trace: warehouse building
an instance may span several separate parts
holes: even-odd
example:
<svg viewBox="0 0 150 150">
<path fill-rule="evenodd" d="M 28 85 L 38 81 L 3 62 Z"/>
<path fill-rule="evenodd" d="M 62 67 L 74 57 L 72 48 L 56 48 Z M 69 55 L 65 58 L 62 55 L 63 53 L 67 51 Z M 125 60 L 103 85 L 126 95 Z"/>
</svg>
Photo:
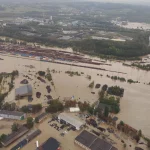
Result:
<svg viewBox="0 0 150 150">
<path fill-rule="evenodd" d="M 10 150 L 18 150 L 25 146 L 26 145 L 32 140 L 40 134 L 41 134 L 41 130 L 37 129 L 32 131 L 27 135 L 27 137 L 22 140 L 16 145 Z"/>
<path fill-rule="evenodd" d="M 78 135 L 75 139 L 75 143 L 81 147 L 82 148 L 86 150 L 118 150 L 118 149 L 114 147 L 109 143 L 104 140 L 99 138 L 91 133 L 85 130 L 83 131 L 82 131 L 80 135 Z"/>
<path fill-rule="evenodd" d="M 59 114 L 58 118 L 60 122 L 61 120 L 68 124 L 72 125 L 74 127 L 78 130 L 80 130 L 85 124 L 85 123 L 79 120 L 74 116 L 70 114 L 66 113 L 63 113 Z"/>
<path fill-rule="evenodd" d="M 16 100 L 23 97 L 27 96 L 31 96 L 32 94 L 32 86 L 30 85 L 25 85 L 20 87 L 16 89 L 15 90 L 15 96 Z"/>
<path fill-rule="evenodd" d="M 6 136 L 6 137 L 1 143 L 5 146 L 7 146 L 22 136 L 26 133 L 27 133 L 29 129 L 25 128 L 27 127 L 21 126 L 17 132 L 14 132 Z"/>
<path fill-rule="evenodd" d="M 39 147 L 38 150 L 60 150 L 60 143 L 55 139 L 51 137 L 52 138 L 50 138 Z"/>
<path fill-rule="evenodd" d="M 20 120 L 24 120 L 26 118 L 26 114 L 22 112 L 13 111 L 1 110 L 0 111 L 0 117 L 8 119 Z"/>
</svg>

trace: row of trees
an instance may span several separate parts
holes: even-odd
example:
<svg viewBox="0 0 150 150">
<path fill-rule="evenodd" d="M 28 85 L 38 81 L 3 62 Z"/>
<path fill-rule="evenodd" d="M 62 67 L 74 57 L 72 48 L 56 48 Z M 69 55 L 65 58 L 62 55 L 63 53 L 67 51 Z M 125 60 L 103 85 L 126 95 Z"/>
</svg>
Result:
<svg viewBox="0 0 150 150">
<path fill-rule="evenodd" d="M 113 87 L 109 87 L 107 91 L 108 94 L 118 96 L 123 97 L 124 93 L 124 89 L 119 87 L 120 86 L 111 86 Z"/>
<path fill-rule="evenodd" d="M 25 113 L 36 113 L 42 110 L 42 105 L 40 104 L 34 104 L 36 105 L 24 106 L 20 109 L 20 110 Z"/>
<path fill-rule="evenodd" d="M 107 55 L 111 55 L 123 58 L 134 57 L 148 54 L 150 53 L 150 49 L 148 46 L 148 34 L 144 33 L 146 34 L 141 33 L 133 40 L 131 41 L 121 42 L 102 40 L 84 39 L 85 40 L 75 41 L 70 41 L 54 39 L 44 36 L 31 36 L 33 37 L 26 36 L 21 34 L 20 29 L 19 27 L 14 25 L 14 28 L 13 26 L 9 27 L 8 26 L 6 27 L 2 30 L 0 30 L 0 34 L 3 36 L 7 36 L 20 39 L 24 41 L 43 44 L 49 46 L 55 46 L 64 48 L 65 47 L 72 47 L 74 51 L 78 51 L 92 55 L 102 55 L 100 54 Z M 15 35 L 14 37 L 14 33 L 16 33 Z"/>
</svg>

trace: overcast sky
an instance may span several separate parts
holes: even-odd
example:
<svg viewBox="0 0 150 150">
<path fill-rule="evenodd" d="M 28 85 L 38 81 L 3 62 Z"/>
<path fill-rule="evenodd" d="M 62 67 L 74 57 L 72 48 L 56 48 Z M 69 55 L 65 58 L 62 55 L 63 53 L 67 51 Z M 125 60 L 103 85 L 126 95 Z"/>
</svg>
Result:
<svg viewBox="0 0 150 150">
<path fill-rule="evenodd" d="M 0 0 L 0 2 L 17 2 L 15 1 L 20 2 L 39 2 L 48 1 L 46 2 L 50 1 L 48 2 L 53 1 L 75 1 L 73 2 L 82 1 L 89 1 L 104 2 L 108 2 L 123 3 L 129 3 L 133 4 L 131 3 L 137 4 L 141 4 L 145 5 L 149 4 L 150 6 L 150 0 Z"/>
<path fill-rule="evenodd" d="M 139 3 L 137 4 L 142 3 L 140 4 L 146 3 L 150 3 L 150 0 L 87 0 L 90 1 L 94 1 L 107 2 L 111 2 L 124 3 Z"/>
</svg>

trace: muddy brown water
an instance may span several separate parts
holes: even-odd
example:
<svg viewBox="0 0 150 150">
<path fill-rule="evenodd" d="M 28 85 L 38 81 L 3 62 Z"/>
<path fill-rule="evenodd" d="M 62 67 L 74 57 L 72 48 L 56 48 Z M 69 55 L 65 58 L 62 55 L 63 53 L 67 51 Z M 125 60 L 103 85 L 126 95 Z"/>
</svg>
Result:
<svg viewBox="0 0 150 150">
<path fill-rule="evenodd" d="M 96 101 L 98 97 L 98 93 L 99 89 L 92 89 L 92 90 L 88 88 L 89 83 L 92 81 L 94 80 L 96 85 L 98 83 L 102 85 L 107 83 L 109 86 L 116 85 L 123 87 L 125 91 L 124 97 L 121 100 L 121 111 L 118 115 L 120 119 L 137 129 L 141 129 L 146 136 L 150 137 L 150 116 L 149 118 L 150 110 L 150 85 L 145 85 L 144 83 L 150 83 L 150 72 L 148 72 L 134 68 L 123 66 L 121 62 L 114 62 L 107 61 L 106 64 L 112 64 L 112 66 L 104 65 L 98 66 L 107 70 L 127 73 L 125 74 L 121 74 L 113 72 L 83 68 L 72 66 L 68 66 L 64 65 L 38 61 L 19 58 L 13 57 L 4 56 L 0 56 L 5 60 L 0 61 L 0 72 L 10 72 L 16 69 L 22 74 L 23 74 L 29 70 L 29 68 L 23 66 L 26 65 L 31 65 L 35 66 L 34 71 L 45 70 L 50 67 L 50 70 L 54 69 L 57 71 L 62 71 L 59 73 L 54 73 L 52 74 L 55 86 L 55 90 L 52 91 L 52 97 L 60 97 L 61 98 L 74 96 L 76 99 L 80 99 L 82 101 L 88 101 L 92 103 Z M 127 79 L 131 79 L 141 81 L 137 84 L 129 84 L 125 82 L 114 81 L 106 77 L 107 74 L 111 76 L 115 76 L 116 75 Z M 70 77 L 64 72 L 69 70 L 69 71 L 73 71 L 84 72 L 84 74 L 80 76 L 76 76 Z M 91 81 L 86 78 L 87 75 L 91 75 L 92 77 Z M 96 74 L 103 74 L 102 78 Z M 95 92 L 97 94 L 91 94 L 91 92 Z M 78 63 L 80 66 L 84 64 Z M 91 65 L 85 64 L 89 66 L 95 66 Z"/>
</svg>

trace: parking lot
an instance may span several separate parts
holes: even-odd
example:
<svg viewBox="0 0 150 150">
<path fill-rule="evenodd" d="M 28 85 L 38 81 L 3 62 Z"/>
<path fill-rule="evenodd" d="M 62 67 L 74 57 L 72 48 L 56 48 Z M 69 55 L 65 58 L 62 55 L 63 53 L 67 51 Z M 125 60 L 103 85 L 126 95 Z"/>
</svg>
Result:
<svg viewBox="0 0 150 150">
<path fill-rule="evenodd" d="M 80 131 L 72 131 L 74 130 L 69 128 L 71 128 L 71 126 L 62 124 L 56 121 L 57 120 L 53 120 L 50 118 L 46 118 L 41 124 L 37 124 L 36 127 L 40 129 L 42 132 L 38 137 L 34 139 L 27 145 L 23 148 L 21 149 L 24 150 L 31 149 L 35 149 L 36 147 L 35 141 L 36 142 L 38 139 L 40 145 L 46 141 L 49 137 L 52 137 L 56 139 L 60 142 L 61 148 L 63 150 L 82 150 L 81 148 L 74 144 L 74 139 L 79 135 L 82 130 Z"/>
</svg>

